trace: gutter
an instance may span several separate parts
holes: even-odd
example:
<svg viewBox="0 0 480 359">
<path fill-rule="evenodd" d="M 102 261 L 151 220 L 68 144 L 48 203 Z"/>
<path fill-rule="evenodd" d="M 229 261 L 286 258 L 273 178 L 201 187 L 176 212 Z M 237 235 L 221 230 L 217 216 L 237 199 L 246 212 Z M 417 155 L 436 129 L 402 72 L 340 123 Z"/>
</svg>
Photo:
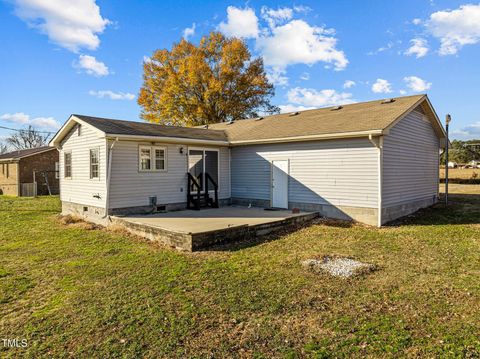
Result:
<svg viewBox="0 0 480 359">
<path fill-rule="evenodd" d="M 381 136 L 387 133 L 383 130 L 368 130 L 370 131 L 365 131 L 349 132 L 329 134 L 313 135 L 301 136 L 278 138 L 270 138 L 254 140 L 246 140 L 230 141 L 230 145 L 235 146 L 254 144 L 272 143 L 291 142 L 309 141 L 318 140 L 336 139 L 347 138 L 369 137 L 374 136 Z"/>
<path fill-rule="evenodd" d="M 107 218 L 109 215 L 109 209 L 110 189 L 111 170 L 111 166 L 113 154 L 113 149 L 116 143 L 119 140 L 117 136 L 117 138 L 115 138 L 108 150 L 107 174 L 106 193 L 105 214 L 102 218 Z"/>
</svg>

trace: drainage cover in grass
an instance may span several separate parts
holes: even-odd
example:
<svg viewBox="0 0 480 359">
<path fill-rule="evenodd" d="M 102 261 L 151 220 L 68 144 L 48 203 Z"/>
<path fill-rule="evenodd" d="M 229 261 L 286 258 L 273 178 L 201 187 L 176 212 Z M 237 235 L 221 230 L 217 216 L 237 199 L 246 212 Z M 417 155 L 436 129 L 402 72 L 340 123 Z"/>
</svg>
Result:
<svg viewBox="0 0 480 359">
<path fill-rule="evenodd" d="M 302 262 L 303 266 L 314 272 L 325 272 L 336 277 L 346 278 L 375 271 L 375 265 L 358 261 L 347 257 L 332 257 L 326 256 L 322 259 L 309 259 Z"/>
</svg>

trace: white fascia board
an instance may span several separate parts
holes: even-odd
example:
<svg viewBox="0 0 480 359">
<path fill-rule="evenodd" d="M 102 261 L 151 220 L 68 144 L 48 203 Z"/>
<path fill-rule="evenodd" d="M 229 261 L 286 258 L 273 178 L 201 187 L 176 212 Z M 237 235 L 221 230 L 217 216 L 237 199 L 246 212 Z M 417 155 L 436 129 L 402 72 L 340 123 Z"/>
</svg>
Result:
<svg viewBox="0 0 480 359">
<path fill-rule="evenodd" d="M 152 136 L 136 135 L 127 135 L 107 134 L 104 138 L 110 139 L 114 139 L 130 141 L 149 142 L 170 143 L 193 144 L 211 145 L 220 146 L 229 146 L 229 142 L 227 141 L 206 140 L 198 139 L 194 139 L 175 137 Z"/>
<path fill-rule="evenodd" d="M 301 136 L 280 138 L 275 138 L 252 140 L 246 140 L 232 141 L 229 143 L 233 146 L 236 146 L 252 144 L 279 143 L 277 142 L 298 142 L 302 141 L 325 140 L 333 139 L 354 138 L 362 137 L 379 136 L 384 135 L 384 130 L 370 130 L 368 131 L 364 131 L 350 132 L 329 134 Z"/>
</svg>

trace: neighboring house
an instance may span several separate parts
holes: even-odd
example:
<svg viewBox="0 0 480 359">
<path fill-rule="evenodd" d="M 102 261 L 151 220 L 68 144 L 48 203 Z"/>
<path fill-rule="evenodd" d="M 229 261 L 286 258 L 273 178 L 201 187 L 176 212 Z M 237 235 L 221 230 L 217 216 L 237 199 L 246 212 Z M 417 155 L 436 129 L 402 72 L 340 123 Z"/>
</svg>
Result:
<svg viewBox="0 0 480 359">
<path fill-rule="evenodd" d="M 63 213 L 76 213 L 96 221 L 104 220 L 107 215 L 146 211 L 178 209 L 197 204 L 195 194 L 209 182 L 211 189 L 218 185 L 218 201 L 220 205 L 232 203 L 265 207 L 298 208 L 308 211 L 317 211 L 328 217 L 350 219 L 374 225 L 380 225 L 435 203 L 438 198 L 439 168 L 439 153 L 445 142 L 445 132 L 426 94 L 291 113 L 211 125 L 207 128 L 184 128 L 72 115 L 50 143 L 60 150 L 61 197 Z M 211 191 L 203 203 L 216 204 Z"/>
<path fill-rule="evenodd" d="M 37 184 L 37 190 L 36 194 L 40 195 L 45 194 L 49 194 L 48 187 L 50 187 L 51 194 L 58 194 L 59 188 L 59 179 L 58 175 L 55 171 L 58 166 L 58 161 L 59 155 L 57 149 L 47 146 L 42 147 L 15 151 L 0 155 L 0 195 L 23 196 L 31 196 L 35 194 L 34 187 L 34 179 Z"/>
</svg>

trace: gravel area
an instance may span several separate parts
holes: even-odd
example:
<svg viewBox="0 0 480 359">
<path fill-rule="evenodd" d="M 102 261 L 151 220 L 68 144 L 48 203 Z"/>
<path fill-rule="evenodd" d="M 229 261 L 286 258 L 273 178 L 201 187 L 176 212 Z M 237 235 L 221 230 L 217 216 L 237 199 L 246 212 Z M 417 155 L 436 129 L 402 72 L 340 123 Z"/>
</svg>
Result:
<svg viewBox="0 0 480 359">
<path fill-rule="evenodd" d="M 342 257 L 329 257 L 327 256 L 320 260 L 316 259 L 309 259 L 302 262 L 302 266 L 303 266 L 314 272 L 325 272 L 333 276 L 337 277 L 346 278 L 375 270 L 375 266 L 372 264 L 360 262 L 350 258 Z"/>
</svg>

